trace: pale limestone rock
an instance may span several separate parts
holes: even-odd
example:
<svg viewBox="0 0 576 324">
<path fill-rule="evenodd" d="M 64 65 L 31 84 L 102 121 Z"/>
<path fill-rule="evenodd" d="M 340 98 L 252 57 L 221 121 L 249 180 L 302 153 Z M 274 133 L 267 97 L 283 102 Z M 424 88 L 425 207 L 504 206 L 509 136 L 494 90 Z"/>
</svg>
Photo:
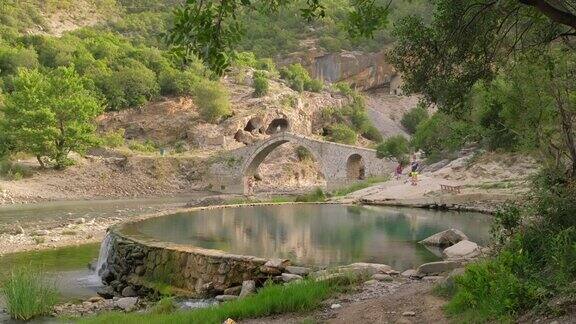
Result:
<svg viewBox="0 0 576 324">
<path fill-rule="evenodd" d="M 303 279 L 302 276 L 294 274 L 284 273 L 282 273 L 281 277 L 284 282 L 291 282 L 301 280 Z"/>
<path fill-rule="evenodd" d="M 311 271 L 311 269 L 310 268 L 295 266 L 286 266 L 285 270 L 289 273 L 298 275 L 303 276 L 304 276 L 308 275 Z"/>
<path fill-rule="evenodd" d="M 135 309 L 138 301 L 138 297 L 123 297 L 125 298 L 120 298 L 114 302 L 115 306 L 125 311 L 131 311 Z"/>
<path fill-rule="evenodd" d="M 393 279 L 390 275 L 377 273 L 372 276 L 372 280 L 373 279 L 378 281 L 389 282 L 393 281 Z"/>
<path fill-rule="evenodd" d="M 468 238 L 463 232 L 457 229 L 449 229 L 444 231 L 437 233 L 419 242 L 420 243 L 425 245 L 438 246 L 444 247 L 453 245 L 463 240 L 467 240 Z"/>
<path fill-rule="evenodd" d="M 221 302 L 223 302 L 230 301 L 238 299 L 238 296 L 236 295 L 219 295 L 214 298 L 218 301 Z"/>
<path fill-rule="evenodd" d="M 461 263 L 456 261 L 440 261 L 436 262 L 432 262 L 423 264 L 418 267 L 416 275 L 422 277 L 429 275 L 434 275 L 450 271 L 461 266 Z"/>
<path fill-rule="evenodd" d="M 247 296 L 255 292 L 256 290 L 256 284 L 254 280 L 247 280 L 242 283 L 242 288 L 239 295 L 240 298 Z"/>
<path fill-rule="evenodd" d="M 467 240 L 463 240 L 452 246 L 447 248 L 443 252 L 443 257 L 449 259 L 459 259 L 472 258 L 477 256 L 480 254 L 480 250 L 479 246 L 475 243 Z"/>
</svg>

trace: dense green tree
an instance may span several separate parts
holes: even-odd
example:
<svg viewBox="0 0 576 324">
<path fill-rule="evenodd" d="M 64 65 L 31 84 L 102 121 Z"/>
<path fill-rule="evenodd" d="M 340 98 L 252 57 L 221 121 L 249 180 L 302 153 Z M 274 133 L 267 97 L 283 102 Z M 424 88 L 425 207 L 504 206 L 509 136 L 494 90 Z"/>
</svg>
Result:
<svg viewBox="0 0 576 324">
<path fill-rule="evenodd" d="M 217 75 L 221 75 L 232 62 L 233 53 L 242 36 L 242 22 L 239 18 L 240 11 L 260 11 L 270 14 L 278 11 L 280 7 L 295 1 L 266 0 L 262 1 L 240 0 L 227 0 L 215 2 L 196 0 L 189 0 L 180 8 L 175 11 L 174 22 L 168 34 L 168 41 L 175 47 L 175 51 L 185 58 L 193 54 L 201 58 L 210 69 Z M 355 35 L 371 35 L 378 28 L 386 23 L 390 2 L 384 3 L 374 0 L 350 0 L 350 6 L 352 10 L 347 11 L 348 29 Z M 301 5 L 300 14 L 305 18 L 309 20 L 327 15 L 323 0 L 309 0 Z"/>
<path fill-rule="evenodd" d="M 206 121 L 212 123 L 218 123 L 224 118 L 230 116 L 232 112 L 229 99 L 229 95 L 225 88 L 217 81 L 207 80 L 204 79 L 198 82 L 194 87 L 193 94 L 195 101 L 199 108 L 201 117 Z"/>
<path fill-rule="evenodd" d="M 38 67 L 39 63 L 37 54 L 33 48 L 26 48 L 21 46 L 15 47 L 0 44 L 0 75 L 7 75 L 16 73 L 19 68 L 34 68 Z"/>
<path fill-rule="evenodd" d="M 69 161 L 67 157 L 70 151 L 82 152 L 91 145 L 96 143 L 94 118 L 103 111 L 101 102 L 86 86 L 87 80 L 79 76 L 73 68 L 60 68 L 42 74 L 42 71 L 21 69 L 14 81 L 14 91 L 6 96 L 4 105 L 2 109 L 3 119 L 1 120 L 3 132 L 2 136 L 9 142 L 13 152 L 25 152 L 36 156 L 39 162 L 43 165 L 48 161 L 58 168 L 65 167 Z"/>
<path fill-rule="evenodd" d="M 556 48 L 549 53 L 537 57 L 526 55 L 511 63 L 492 81 L 479 83 L 474 89 L 472 103 L 476 121 L 486 130 L 483 137 L 494 148 L 500 148 L 530 150 L 539 149 L 546 157 L 554 157 L 558 164 L 567 159 L 571 161 L 568 165 L 572 168 L 576 167 L 572 161 L 576 161 L 576 147 L 574 143 L 576 127 L 576 52 L 563 48 Z"/>
<path fill-rule="evenodd" d="M 414 134 L 419 124 L 426 120 L 429 116 L 427 108 L 425 104 L 419 103 L 418 105 L 403 115 L 401 122 L 402 126 L 411 134 Z"/>
<path fill-rule="evenodd" d="M 501 1 L 479 0 L 440 0 L 436 3 L 436 9 L 432 22 L 428 24 L 418 17 L 409 17 L 396 24 L 394 33 L 397 43 L 390 56 L 391 61 L 404 77 L 404 90 L 408 93 L 422 93 L 425 99 L 436 104 L 440 110 L 449 113 L 457 119 L 467 119 L 472 106 L 467 99 L 471 97 L 472 90 L 479 81 L 491 81 L 511 60 L 511 53 L 518 56 L 529 55 L 536 60 L 542 57 L 547 57 L 550 49 L 559 45 L 559 39 L 573 52 L 573 43 L 570 38 L 576 36 L 576 3 L 572 0 L 557 1 L 535 0 L 509 0 Z M 567 107 L 569 101 L 562 97 L 554 87 L 548 86 L 546 82 L 530 85 L 535 87 L 533 93 L 544 91 L 550 96 L 555 93 L 555 100 L 559 109 L 558 130 L 563 133 L 564 147 L 574 160 L 574 136 L 567 129 L 574 125 Z M 486 124 L 491 118 L 496 124 L 505 112 L 501 111 L 502 103 L 496 102 L 491 107 L 486 107 L 482 122 Z M 491 124 L 492 129 L 502 132 L 505 136 L 502 140 L 511 141 L 515 131 L 502 125 Z M 568 81 L 558 81 L 568 78 L 564 75 L 556 75 L 553 82 L 565 88 Z M 543 67 L 543 73 L 563 73 Z M 576 177 L 576 162 L 571 162 L 570 168 Z M 570 67 L 566 66 L 564 70 L 567 75 L 571 75 Z M 547 96 L 538 99 L 546 100 Z M 555 62 L 553 66 L 561 66 Z"/>
<path fill-rule="evenodd" d="M 401 135 L 396 135 L 398 136 L 393 136 L 385 140 L 377 146 L 377 158 L 384 158 L 395 159 L 400 162 L 405 160 L 410 151 L 410 143 L 405 137 Z"/>
<path fill-rule="evenodd" d="M 327 138 L 331 141 L 346 144 L 352 145 L 356 143 L 358 135 L 354 130 L 345 124 L 341 123 L 333 125 L 328 128 L 328 133 Z"/>
</svg>

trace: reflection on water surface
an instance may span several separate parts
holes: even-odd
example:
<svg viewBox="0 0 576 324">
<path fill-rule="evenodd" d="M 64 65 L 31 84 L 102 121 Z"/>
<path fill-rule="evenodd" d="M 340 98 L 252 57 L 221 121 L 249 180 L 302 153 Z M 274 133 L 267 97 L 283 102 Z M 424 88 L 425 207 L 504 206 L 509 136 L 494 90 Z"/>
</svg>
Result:
<svg viewBox="0 0 576 324">
<path fill-rule="evenodd" d="M 123 232 L 146 239 L 178 243 L 242 254 L 271 258 L 276 257 L 288 258 L 299 264 L 322 266 L 348 264 L 352 262 L 372 262 L 390 264 L 393 268 L 401 270 L 439 259 L 437 251 L 428 249 L 416 243 L 421 239 L 448 228 L 457 228 L 466 233 L 472 240 L 481 244 L 486 243 L 489 231 L 489 216 L 475 213 L 440 212 L 420 209 L 402 209 L 382 207 L 364 207 L 327 204 L 323 205 L 285 205 L 214 209 L 182 213 L 126 225 Z"/>
</svg>

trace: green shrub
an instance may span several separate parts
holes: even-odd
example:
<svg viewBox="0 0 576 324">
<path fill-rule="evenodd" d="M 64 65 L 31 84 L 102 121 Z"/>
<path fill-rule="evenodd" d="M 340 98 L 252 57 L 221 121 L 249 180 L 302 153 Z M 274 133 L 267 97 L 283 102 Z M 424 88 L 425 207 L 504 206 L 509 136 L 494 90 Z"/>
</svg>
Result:
<svg viewBox="0 0 576 324">
<path fill-rule="evenodd" d="M 316 188 L 314 191 L 308 194 L 302 195 L 297 196 L 295 200 L 297 202 L 322 202 L 326 200 L 326 196 L 324 192 L 321 188 Z"/>
<path fill-rule="evenodd" d="M 450 314 L 454 315 L 473 311 L 476 321 L 499 320 L 510 320 L 521 310 L 526 309 L 539 300 L 539 286 L 531 281 L 525 281 L 518 277 L 516 273 L 517 269 L 528 266 L 525 255 L 504 251 L 493 260 L 485 261 L 469 265 L 464 274 L 456 279 L 456 292 L 452 300 L 447 304 L 446 311 Z"/>
<path fill-rule="evenodd" d="M 275 75 L 279 72 L 276 70 L 276 66 L 273 60 L 269 58 L 262 58 L 264 59 L 259 59 L 256 64 L 255 68 L 260 70 L 264 70 L 268 72 L 272 75 Z"/>
<path fill-rule="evenodd" d="M 312 160 L 313 158 L 313 156 L 311 152 L 306 148 L 302 146 L 298 146 L 295 150 L 297 156 L 300 162 L 301 161 Z"/>
<path fill-rule="evenodd" d="M 357 133 L 347 125 L 340 123 L 329 127 L 329 133 L 327 137 L 331 141 L 346 144 L 355 144 L 357 140 Z"/>
<path fill-rule="evenodd" d="M 280 69 L 280 77 L 286 80 L 291 88 L 296 91 L 301 92 L 305 90 L 318 92 L 322 90 L 324 84 L 320 81 L 311 79 L 307 70 L 300 64 L 294 64 L 287 66 Z"/>
<path fill-rule="evenodd" d="M 448 115 L 441 113 L 436 113 L 430 118 L 421 123 L 417 128 L 415 133 L 412 138 L 412 144 L 416 150 L 420 149 L 430 156 L 442 156 L 456 151 L 460 149 L 468 143 L 477 141 L 479 137 L 479 132 L 476 126 L 468 122 L 460 120 L 456 120 Z"/>
<path fill-rule="evenodd" d="M 165 297 L 161 299 L 152 307 L 152 308 L 150 312 L 152 314 L 168 314 L 172 313 L 177 310 L 177 306 L 174 300 L 174 298 L 170 297 Z"/>
<path fill-rule="evenodd" d="M 576 288 L 573 284 L 576 279 L 576 219 L 570 216 L 576 214 L 576 189 L 573 179 L 566 175 L 565 170 L 555 168 L 546 168 L 535 177 L 530 199 L 525 206 L 507 208 L 496 215 L 494 231 L 500 235 L 497 255 L 486 261 L 470 265 L 463 276 L 456 281 L 456 293 L 447 306 L 447 312 L 462 319 L 473 318 L 477 321 L 498 320 L 513 320 L 518 315 L 526 311 L 553 312 L 566 311 L 561 304 L 551 303 L 549 299 L 573 301 L 576 295 Z"/>
<path fill-rule="evenodd" d="M 5 278 L 0 286 L 0 290 L 4 296 L 10 316 L 15 319 L 24 320 L 28 320 L 37 316 L 49 314 L 57 301 L 57 291 L 53 283 L 46 282 L 45 275 L 26 267 L 22 267 L 14 270 Z"/>
<path fill-rule="evenodd" d="M 396 135 L 388 138 L 377 146 L 377 158 L 384 158 L 395 159 L 401 161 L 410 151 L 409 145 L 409 141 L 405 137 L 401 135 Z"/>
<path fill-rule="evenodd" d="M 110 131 L 101 136 L 102 142 L 102 144 L 106 147 L 115 148 L 123 146 L 125 143 L 125 129 L 121 128 L 115 131 Z"/>
<path fill-rule="evenodd" d="M 180 71 L 174 68 L 169 68 L 159 73 L 158 79 L 161 95 L 192 95 L 194 87 L 199 81 L 200 77 L 190 70 Z"/>
<path fill-rule="evenodd" d="M 334 85 L 337 90 L 342 94 L 346 96 L 353 96 L 355 93 L 355 91 L 351 88 L 349 84 L 345 82 L 339 82 Z"/>
<path fill-rule="evenodd" d="M 15 47 L 1 46 L 0 44 L 0 74 L 3 75 L 15 74 L 19 68 L 24 68 L 33 69 L 39 66 L 38 57 L 36 51 L 32 48 L 19 47 Z"/>
<path fill-rule="evenodd" d="M 213 123 L 217 123 L 222 119 L 231 115 L 232 111 L 230 106 L 229 97 L 227 91 L 219 82 L 208 80 L 201 80 L 196 85 L 194 89 L 194 99 L 200 110 L 201 117 L 208 122 Z"/>
<path fill-rule="evenodd" d="M 383 136 L 380 132 L 374 125 L 370 124 L 371 125 L 366 125 L 363 129 L 361 135 L 365 138 L 376 142 L 380 142 L 383 140 Z"/>
<path fill-rule="evenodd" d="M 423 104 L 418 104 L 417 106 L 406 113 L 402 116 L 401 122 L 402 126 L 411 134 L 415 133 L 417 128 L 421 123 L 429 118 L 429 115 L 425 105 Z"/>
<path fill-rule="evenodd" d="M 269 89 L 269 83 L 267 78 L 264 73 L 255 70 L 253 78 L 254 94 L 256 97 L 260 97 L 265 95 L 268 93 Z"/>
<path fill-rule="evenodd" d="M 183 153 L 189 150 L 189 148 L 188 143 L 182 140 L 178 140 L 173 146 L 175 154 L 176 153 Z"/>
<path fill-rule="evenodd" d="M 153 153 L 158 151 L 158 147 L 157 144 L 149 140 L 146 140 L 146 141 L 142 143 L 134 141 L 130 142 L 128 146 L 130 150 L 146 153 Z"/>
<path fill-rule="evenodd" d="M 28 169 L 21 165 L 14 163 L 7 158 L 0 158 L 0 177 L 1 177 L 7 180 L 20 180 L 26 177 L 30 177 L 33 173 Z"/>
<path fill-rule="evenodd" d="M 256 68 L 257 66 L 258 61 L 254 53 L 250 52 L 239 52 L 241 53 L 237 53 L 234 59 L 234 63 L 236 66 L 243 67 L 247 67 Z"/>
<path fill-rule="evenodd" d="M 322 81 L 317 79 L 312 79 L 307 82 L 304 85 L 305 90 L 313 92 L 321 92 L 324 86 L 324 85 Z"/>
</svg>

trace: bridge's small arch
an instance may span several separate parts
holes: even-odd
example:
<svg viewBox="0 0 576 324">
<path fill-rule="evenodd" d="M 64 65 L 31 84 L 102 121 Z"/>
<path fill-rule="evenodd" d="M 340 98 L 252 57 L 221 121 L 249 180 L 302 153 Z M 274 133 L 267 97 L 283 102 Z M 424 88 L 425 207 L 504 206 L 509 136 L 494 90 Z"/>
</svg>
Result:
<svg viewBox="0 0 576 324">
<path fill-rule="evenodd" d="M 287 119 L 285 118 L 274 118 L 270 123 L 266 130 L 266 134 L 273 135 L 271 134 L 276 134 L 282 132 L 288 131 L 289 129 L 289 123 Z"/>
<path fill-rule="evenodd" d="M 361 180 L 365 178 L 365 166 L 363 157 L 359 154 L 353 154 L 348 157 L 346 165 L 347 179 L 352 180 Z"/>
<path fill-rule="evenodd" d="M 306 149 L 306 152 L 310 154 L 311 159 L 318 163 L 319 170 L 319 174 L 324 180 L 326 174 L 323 166 L 324 166 L 320 156 L 314 149 L 305 143 L 301 143 L 296 139 L 294 139 L 280 135 L 276 137 L 276 136 L 264 141 L 246 161 L 246 163 L 243 167 L 243 178 L 244 192 L 249 194 L 253 193 L 253 190 L 256 179 L 259 175 L 258 172 L 258 168 L 271 153 L 280 146 L 286 143 L 292 143 Z"/>
<path fill-rule="evenodd" d="M 263 121 L 261 117 L 252 117 L 247 123 L 244 129 L 244 131 L 250 132 L 257 131 L 261 133 L 263 133 L 263 125 L 262 127 Z"/>
</svg>

